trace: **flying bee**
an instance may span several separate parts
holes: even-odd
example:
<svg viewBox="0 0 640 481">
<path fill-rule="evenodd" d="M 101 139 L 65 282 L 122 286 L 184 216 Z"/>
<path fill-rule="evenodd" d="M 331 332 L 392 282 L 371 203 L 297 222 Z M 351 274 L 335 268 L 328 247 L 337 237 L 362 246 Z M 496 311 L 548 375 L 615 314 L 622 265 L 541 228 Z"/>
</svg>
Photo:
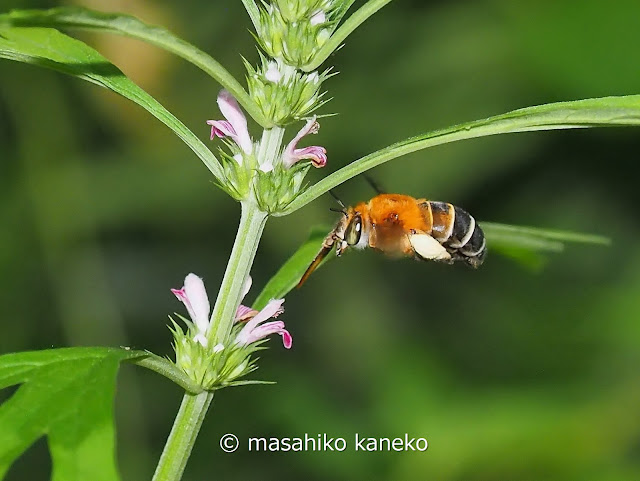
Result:
<svg viewBox="0 0 640 481">
<path fill-rule="evenodd" d="M 335 244 L 337 257 L 350 247 L 361 249 L 369 247 L 393 256 L 412 256 L 421 260 L 432 260 L 448 263 L 462 261 L 475 268 L 481 265 L 486 255 L 486 241 L 482 230 L 471 215 L 462 209 L 449 203 L 417 199 L 408 195 L 394 194 L 379 194 L 366 203 L 362 202 L 352 207 L 345 207 L 340 200 L 342 217 L 333 230 L 325 239 L 321 249 L 300 280 L 298 287 L 302 285 L 332 249 Z"/>
</svg>

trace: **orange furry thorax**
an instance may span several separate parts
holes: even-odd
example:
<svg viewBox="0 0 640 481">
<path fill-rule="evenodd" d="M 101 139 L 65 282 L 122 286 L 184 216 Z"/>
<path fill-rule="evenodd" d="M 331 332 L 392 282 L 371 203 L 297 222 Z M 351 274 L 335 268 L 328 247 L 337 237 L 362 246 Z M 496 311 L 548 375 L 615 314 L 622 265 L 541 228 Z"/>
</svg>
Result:
<svg viewBox="0 0 640 481">
<path fill-rule="evenodd" d="M 424 200 L 401 194 L 380 194 L 366 203 L 362 202 L 353 207 L 353 214 L 361 214 L 366 229 L 370 230 L 369 246 L 390 254 L 409 254 L 412 249 L 405 234 L 412 232 L 431 232 L 431 219 L 427 219 L 424 212 L 419 205 Z"/>
</svg>

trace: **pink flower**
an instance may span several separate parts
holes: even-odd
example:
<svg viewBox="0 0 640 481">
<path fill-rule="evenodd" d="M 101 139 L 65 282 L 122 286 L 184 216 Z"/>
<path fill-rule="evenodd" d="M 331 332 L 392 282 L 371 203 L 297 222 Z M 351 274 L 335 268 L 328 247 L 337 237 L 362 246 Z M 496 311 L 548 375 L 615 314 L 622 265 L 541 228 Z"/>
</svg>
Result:
<svg viewBox="0 0 640 481">
<path fill-rule="evenodd" d="M 276 299 L 271 301 L 261 311 L 251 318 L 237 335 L 235 342 L 240 345 L 247 345 L 260 340 L 272 334 L 281 334 L 283 341 L 284 348 L 290 349 L 292 345 L 292 337 L 286 329 L 283 321 L 275 321 L 263 323 L 270 318 L 276 317 L 283 312 L 282 304 L 284 303 L 284 299 Z"/>
<path fill-rule="evenodd" d="M 208 120 L 207 124 L 211 125 L 211 139 L 227 137 L 231 137 L 244 153 L 251 154 L 253 150 L 253 143 L 248 131 L 246 118 L 240 107 L 234 97 L 227 90 L 221 90 L 218 95 L 217 102 L 221 112 L 226 120 Z"/>
<path fill-rule="evenodd" d="M 264 323 L 268 319 L 276 317 L 284 311 L 282 305 L 285 299 L 272 299 L 260 312 L 254 310 L 241 304 L 236 313 L 236 322 L 241 322 L 247 320 L 246 324 L 238 334 L 235 340 L 236 344 L 245 346 L 262 339 L 272 334 L 281 334 L 283 341 L 284 348 L 290 349 L 292 345 L 292 337 L 286 329 L 283 321 L 275 321 Z M 251 276 L 246 281 L 244 288 L 243 299 L 246 295 L 251 287 Z"/>
<path fill-rule="evenodd" d="M 281 307 L 285 299 L 278 299 L 270 301 L 264 309 L 257 311 L 241 304 L 236 311 L 235 322 L 241 322 L 248 321 L 238 334 L 235 340 L 236 344 L 245 346 L 276 333 L 282 335 L 284 347 L 288 349 L 292 347 L 292 337 L 286 329 L 283 321 L 264 322 L 272 317 L 276 317 L 285 310 Z M 180 289 L 170 289 L 174 294 L 185 306 L 197 330 L 196 334 L 193 339 L 204 347 L 208 345 L 207 335 L 210 324 L 210 305 L 207 293 L 202 279 L 191 272 L 185 277 L 184 286 Z M 244 287 L 242 298 L 246 296 L 251 286 L 252 281 L 249 275 Z M 212 350 L 217 353 L 225 347 L 217 344 Z"/>
<path fill-rule="evenodd" d="M 245 321 L 255 316 L 259 312 L 251 308 L 240 304 L 236 312 L 235 321 L 238 322 Z M 246 281 L 243 287 L 243 292 L 241 300 L 241 303 L 248 293 L 250 289 L 252 284 L 252 279 L 250 275 Z"/>
<path fill-rule="evenodd" d="M 198 331 L 193 341 L 199 342 L 202 346 L 207 347 L 208 342 L 206 337 L 210 322 L 209 316 L 210 310 L 210 305 L 207 293 L 202 279 L 193 273 L 189 273 L 185 278 L 184 285 L 181 289 L 171 289 L 171 291 L 186 307 L 190 317 Z"/>
<path fill-rule="evenodd" d="M 299 161 L 306 159 L 311 160 L 312 164 L 317 168 L 325 166 L 327 161 L 326 149 L 319 146 L 311 146 L 303 148 L 296 148 L 299 141 L 305 136 L 309 134 L 317 134 L 320 126 L 315 117 L 312 117 L 287 146 L 284 151 L 282 156 L 283 164 L 286 168 L 289 168 Z"/>
</svg>

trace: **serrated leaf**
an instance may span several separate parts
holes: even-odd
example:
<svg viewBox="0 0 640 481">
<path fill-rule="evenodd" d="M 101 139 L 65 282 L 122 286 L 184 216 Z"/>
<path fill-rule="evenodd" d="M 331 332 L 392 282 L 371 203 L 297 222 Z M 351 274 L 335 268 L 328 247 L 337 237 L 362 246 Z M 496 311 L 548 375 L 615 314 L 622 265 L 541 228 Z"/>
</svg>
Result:
<svg viewBox="0 0 640 481">
<path fill-rule="evenodd" d="M 258 296 L 253 304 L 253 308 L 259 310 L 266 306 L 270 299 L 282 298 L 295 287 L 306 270 L 320 250 L 323 241 L 330 229 L 325 226 L 317 226 L 312 229 L 308 238 L 282 266 L 272 278 L 268 282 Z M 326 256 L 326 260 L 335 256 Z"/>
<path fill-rule="evenodd" d="M 129 79 L 116 67 L 92 48 L 81 42 L 65 35 L 54 29 L 42 28 L 12 27 L 0 24 L 0 58 L 23 62 L 55 70 L 78 77 L 111 90 L 134 102 L 146 110 L 167 126 L 194 151 L 216 178 L 221 179 L 222 171 L 219 163 L 214 155 L 195 134 L 151 96 Z"/>
<path fill-rule="evenodd" d="M 47 436 L 53 466 L 51 479 L 55 481 L 111 481 L 119 479 L 115 462 L 113 408 L 116 374 L 120 363 L 146 354 L 125 349 L 103 348 L 70 348 L 0 355 L 0 389 L 21 384 L 15 393 L 0 406 L 0 477 L 4 477 L 11 464 L 40 437 Z"/>
<path fill-rule="evenodd" d="M 431 147 L 457 141 L 500 134 L 542 130 L 568 129 L 603 126 L 640 126 L 640 95 L 597 98 L 548 104 L 520 109 L 503 114 L 438 130 L 404 140 L 372 153 L 353 162 L 324 178 L 301 194 L 283 211 L 275 215 L 281 216 L 290 214 L 340 184 L 370 169 L 396 158 Z"/>
<path fill-rule="evenodd" d="M 2 22 L 18 27 L 35 27 L 74 28 L 87 29 L 126 36 L 138 39 L 168 51 L 191 63 L 212 77 L 231 93 L 251 116 L 264 127 L 269 126 L 261 111 L 236 79 L 219 63 L 211 56 L 177 36 L 163 27 L 146 24 L 134 16 L 116 13 L 105 13 L 79 7 L 59 7 L 47 10 L 14 10 L 7 14 L 0 16 L 0 27 Z"/>
</svg>

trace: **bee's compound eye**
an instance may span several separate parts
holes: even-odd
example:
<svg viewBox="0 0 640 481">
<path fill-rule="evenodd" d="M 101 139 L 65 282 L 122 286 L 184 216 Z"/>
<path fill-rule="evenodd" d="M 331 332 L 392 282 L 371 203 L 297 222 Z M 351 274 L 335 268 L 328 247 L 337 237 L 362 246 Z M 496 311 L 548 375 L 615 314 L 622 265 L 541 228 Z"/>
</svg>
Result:
<svg viewBox="0 0 640 481">
<path fill-rule="evenodd" d="M 354 245 L 358 243 L 360 239 L 362 230 L 362 221 L 360 215 L 354 217 L 347 227 L 345 234 L 345 238 L 346 242 L 350 245 Z"/>
</svg>

